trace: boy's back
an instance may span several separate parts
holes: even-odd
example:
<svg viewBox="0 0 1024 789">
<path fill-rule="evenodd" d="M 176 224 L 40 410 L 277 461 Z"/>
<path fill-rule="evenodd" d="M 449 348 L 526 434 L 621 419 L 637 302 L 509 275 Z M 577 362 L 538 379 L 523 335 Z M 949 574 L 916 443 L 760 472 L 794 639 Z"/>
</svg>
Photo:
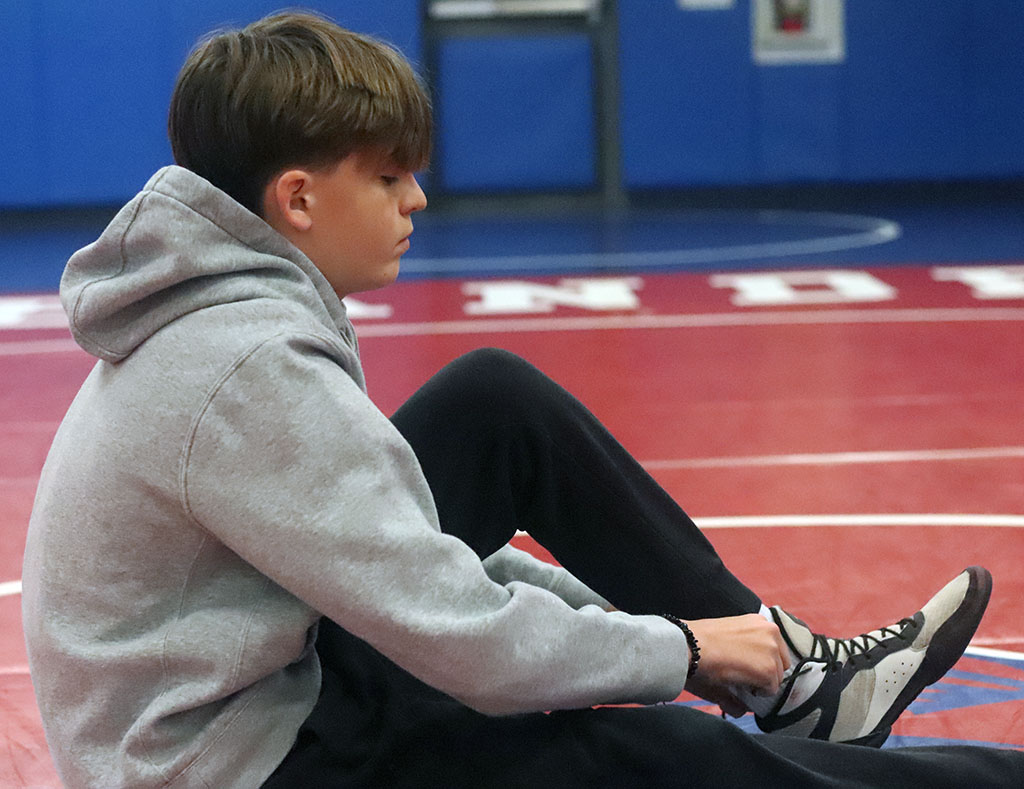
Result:
<svg viewBox="0 0 1024 789">
<path fill-rule="evenodd" d="M 256 218 L 187 171 L 173 168 L 152 179 L 148 192 L 124 209 L 101 240 L 75 257 L 69 268 L 64 294 L 78 339 L 103 357 L 85 383 L 57 435 L 42 477 L 27 547 L 24 581 L 25 622 L 41 708 L 65 779 L 72 785 L 151 785 L 168 781 L 219 738 L 208 760 L 237 754 L 239 784 L 254 783 L 287 753 L 293 732 L 315 702 L 319 668 L 311 644 L 317 613 L 241 559 L 194 518 L 189 499 L 219 486 L 238 486 L 241 468 L 197 480 L 196 462 L 211 443 L 241 440 L 216 426 L 210 402 L 242 359 L 262 346 L 296 338 L 348 368 L 361 381 L 357 359 L 331 326 L 344 315 L 329 315 L 309 279 L 302 280 L 301 258 L 275 258 L 289 247 Z M 293 381 L 263 380 L 268 409 Z M 70 774 L 65 752 L 87 773 Z M 259 413 L 259 402 L 242 406 Z"/>
</svg>

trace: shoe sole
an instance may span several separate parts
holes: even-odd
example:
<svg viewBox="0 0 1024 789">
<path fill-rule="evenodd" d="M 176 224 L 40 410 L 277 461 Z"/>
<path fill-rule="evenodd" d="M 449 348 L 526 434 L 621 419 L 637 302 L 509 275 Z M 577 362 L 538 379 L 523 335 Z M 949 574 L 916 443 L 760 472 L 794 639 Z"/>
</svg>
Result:
<svg viewBox="0 0 1024 789">
<path fill-rule="evenodd" d="M 992 588 L 992 576 L 985 568 L 973 566 L 965 570 L 969 575 L 969 586 L 959 607 L 935 632 L 927 648 L 925 659 L 879 723 L 878 728 L 863 737 L 845 742 L 870 747 L 881 747 L 890 734 L 893 723 L 923 690 L 943 677 L 962 656 L 975 632 L 987 607 Z"/>
</svg>

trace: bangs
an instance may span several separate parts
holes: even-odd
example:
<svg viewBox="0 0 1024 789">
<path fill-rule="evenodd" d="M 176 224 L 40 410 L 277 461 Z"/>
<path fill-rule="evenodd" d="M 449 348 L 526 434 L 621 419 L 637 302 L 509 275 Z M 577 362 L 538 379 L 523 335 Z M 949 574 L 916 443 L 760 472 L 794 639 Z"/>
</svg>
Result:
<svg viewBox="0 0 1024 789">
<path fill-rule="evenodd" d="M 328 103 L 323 112 L 312 113 L 312 138 L 321 138 L 321 150 L 330 149 L 332 158 L 339 159 L 356 150 L 372 148 L 382 150 L 393 163 L 405 170 L 418 171 L 428 166 L 432 148 L 432 106 L 427 90 L 409 64 L 398 52 L 382 42 L 362 36 L 355 36 L 344 41 L 330 40 L 328 44 L 332 73 L 319 76 L 326 83 L 314 89 Z"/>
<path fill-rule="evenodd" d="M 374 91 L 363 86 L 343 90 L 331 113 L 335 120 L 325 132 L 339 142 L 333 158 L 340 158 L 358 149 L 377 149 L 383 152 L 389 160 L 402 169 L 416 172 L 427 168 L 432 150 L 432 109 L 427 93 L 410 70 L 407 76 L 408 82 L 392 83 L 388 92 Z"/>
</svg>

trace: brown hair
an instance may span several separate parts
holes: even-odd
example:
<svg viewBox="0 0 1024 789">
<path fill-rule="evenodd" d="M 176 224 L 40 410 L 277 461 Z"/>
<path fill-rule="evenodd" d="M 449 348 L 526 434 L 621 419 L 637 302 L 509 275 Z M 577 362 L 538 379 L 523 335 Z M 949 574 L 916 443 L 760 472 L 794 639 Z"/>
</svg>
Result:
<svg viewBox="0 0 1024 789">
<path fill-rule="evenodd" d="M 179 73 L 170 104 L 168 131 L 176 163 L 200 175 L 261 216 L 263 189 L 273 176 L 291 165 L 317 169 L 333 165 L 353 152 L 373 148 L 382 150 L 398 167 L 415 171 L 427 166 L 431 144 L 431 107 L 427 92 L 402 54 L 376 39 L 345 30 L 316 14 L 295 12 L 273 15 L 238 30 L 217 32 L 196 45 Z"/>
</svg>

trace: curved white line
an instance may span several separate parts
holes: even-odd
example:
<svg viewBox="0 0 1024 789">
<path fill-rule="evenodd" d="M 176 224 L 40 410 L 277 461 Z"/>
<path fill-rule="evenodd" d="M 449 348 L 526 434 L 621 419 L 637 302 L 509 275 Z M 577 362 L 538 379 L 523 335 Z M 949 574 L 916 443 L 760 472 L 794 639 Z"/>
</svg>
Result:
<svg viewBox="0 0 1024 789">
<path fill-rule="evenodd" d="M 702 529 L 729 528 L 823 527 L 919 526 L 932 527 L 991 527 L 1024 528 L 1024 515 L 970 514 L 896 514 L 801 515 L 741 516 L 706 517 L 694 518 L 695 523 Z"/>
<path fill-rule="evenodd" d="M 1024 322 L 1024 308 L 966 308 L 873 309 L 869 310 L 848 309 L 781 312 L 639 315 L 630 314 L 568 317 L 473 319 L 428 322 L 355 324 L 359 338 L 535 332 L 548 332 L 643 329 L 648 330 L 665 329 L 807 325 L 983 322 Z"/>
<path fill-rule="evenodd" d="M 1024 528 L 1024 515 L 1001 514 L 924 514 L 883 513 L 879 514 L 793 515 L 693 517 L 694 522 L 702 529 L 734 528 L 827 527 L 920 526 L 931 527 L 983 527 Z M 528 532 L 517 531 L 518 537 L 529 537 Z"/>
<path fill-rule="evenodd" d="M 952 525 L 968 526 L 975 525 L 993 525 L 992 520 L 1001 519 L 1008 522 L 994 524 L 1000 525 L 1024 527 L 1024 517 L 1018 516 L 908 515 L 874 515 L 870 516 L 775 516 L 788 525 L 876 525 L 875 521 L 882 518 L 887 525 L 947 525 L 941 521 L 956 520 Z M 765 521 L 771 518 L 704 518 L 696 520 L 701 528 L 715 528 L 756 525 L 751 521 Z M 1024 653 L 979 646 L 969 646 L 965 654 L 988 657 L 1024 660 Z M 0 597 L 21 594 L 22 582 L 18 580 L 0 583 Z M 29 674 L 27 666 L 0 667 L 0 675 Z M 525 531 L 518 534 L 525 535 Z"/>
<path fill-rule="evenodd" d="M 654 268 L 828 253 L 886 243 L 901 237 L 902 229 L 898 223 L 883 218 L 825 212 L 758 211 L 754 213 L 754 222 L 764 225 L 800 222 L 810 226 L 852 229 L 856 232 L 824 238 L 700 248 L 635 252 L 548 254 L 476 257 L 405 258 L 402 268 L 407 272 L 423 274 L 483 270 L 490 271 L 532 271 L 555 268 L 577 269 L 636 268 Z"/>
<path fill-rule="evenodd" d="M 972 448 L 883 451 L 856 451 L 825 453 L 798 453 L 778 455 L 750 456 L 731 456 L 653 460 L 642 460 L 641 464 L 647 471 L 713 468 L 770 467 L 775 466 L 873 464 L 1024 458 L 1024 446 Z"/>
<path fill-rule="evenodd" d="M 965 650 L 965 654 L 974 656 L 1018 660 L 1024 660 L 1024 653 L 1018 652 L 971 645 Z"/>
<path fill-rule="evenodd" d="M 806 325 L 928 323 L 997 322 L 1024 322 L 1024 308 L 960 307 L 956 308 L 861 309 L 816 310 L 773 312 L 642 315 L 628 314 L 532 318 L 528 317 L 486 318 L 424 322 L 364 323 L 360 320 L 354 321 L 360 338 L 535 332 L 553 332 L 607 330 L 705 328 Z M 85 353 L 72 339 L 0 342 L 0 356 L 30 355 L 48 353 Z"/>
<path fill-rule="evenodd" d="M 1024 515 L 968 514 L 880 514 L 736 516 L 704 517 L 694 518 L 695 523 L 702 529 L 733 528 L 823 527 L 917 526 L 940 527 L 987 527 L 1024 528 Z M 21 594 L 22 582 L 17 580 L 0 583 L 0 597 Z M 526 536 L 525 532 L 519 531 L 519 536 Z"/>
</svg>

